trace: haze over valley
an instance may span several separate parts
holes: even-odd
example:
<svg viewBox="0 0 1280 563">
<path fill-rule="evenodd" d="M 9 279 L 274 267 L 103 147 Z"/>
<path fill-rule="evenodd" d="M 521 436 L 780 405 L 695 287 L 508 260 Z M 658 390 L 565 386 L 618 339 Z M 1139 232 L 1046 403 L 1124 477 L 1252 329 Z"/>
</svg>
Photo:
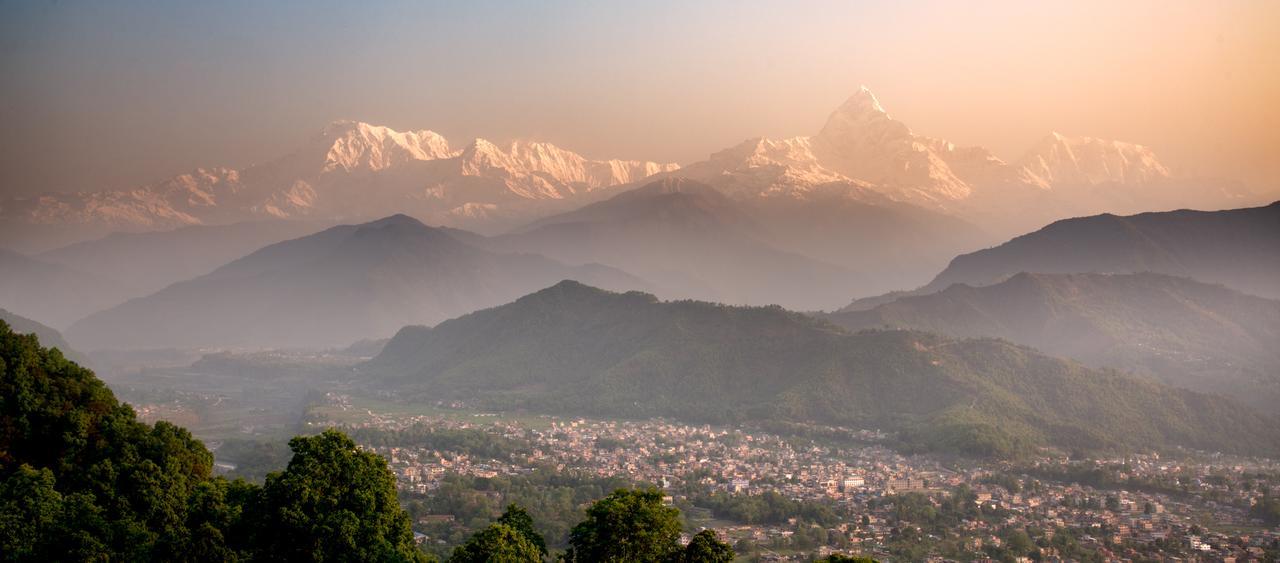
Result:
<svg viewBox="0 0 1280 563">
<path fill-rule="evenodd" d="M 1280 180 L 1276 112 L 1274 5 L 1233 0 L 1218 4 L 860 4 L 446 5 L 118 5 L 13 4 L 0 7 L 0 63 L 13 81 L 0 90 L 6 124 L 0 170 L 0 557 L 23 561 L 740 561 L 1273 561 L 1280 558 Z"/>
</svg>

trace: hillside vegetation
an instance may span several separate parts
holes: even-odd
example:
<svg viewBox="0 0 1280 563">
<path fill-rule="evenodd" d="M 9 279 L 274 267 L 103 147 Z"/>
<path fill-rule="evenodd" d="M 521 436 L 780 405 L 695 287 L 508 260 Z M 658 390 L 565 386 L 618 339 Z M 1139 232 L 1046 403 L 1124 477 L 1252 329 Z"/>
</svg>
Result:
<svg viewBox="0 0 1280 563">
<path fill-rule="evenodd" d="M 1158 274 L 1021 274 L 1000 283 L 979 287 L 957 284 L 935 294 L 903 297 L 868 310 L 843 312 L 826 316 L 831 321 L 849 329 L 896 328 L 929 331 L 957 337 L 997 337 L 1033 347 L 1054 355 L 1076 359 L 1096 367 L 1112 367 L 1147 375 L 1169 384 L 1200 391 L 1226 394 L 1273 414 L 1280 406 L 1280 334 L 1280 301 L 1254 297 L 1222 286 Z"/>
<path fill-rule="evenodd" d="M 1186 446 L 1213 450 L 1277 452 L 1276 423 L 1230 400 L 1177 389 L 1114 372 L 1094 370 L 998 339 L 959 340 L 916 331 L 871 331 L 852 334 L 829 323 L 775 307 L 733 307 L 690 301 L 662 302 L 643 292 L 613 293 L 567 281 L 509 304 L 447 321 L 430 330 L 408 327 L 390 342 L 383 353 L 361 367 L 370 382 L 413 400 L 462 399 L 489 407 L 616 416 L 668 416 L 718 422 L 764 419 L 800 420 L 900 430 L 909 445 L 985 455 L 1010 455 L 1040 446 L 1091 449 Z"/>
</svg>

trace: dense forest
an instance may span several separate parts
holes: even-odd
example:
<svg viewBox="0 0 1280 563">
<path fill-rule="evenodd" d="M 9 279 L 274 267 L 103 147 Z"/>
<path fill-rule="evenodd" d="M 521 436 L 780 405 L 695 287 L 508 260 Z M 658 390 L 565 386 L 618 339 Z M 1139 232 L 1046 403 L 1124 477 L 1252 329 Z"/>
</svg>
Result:
<svg viewBox="0 0 1280 563">
<path fill-rule="evenodd" d="M 388 344 L 384 352 L 359 368 L 368 383 L 411 400 L 463 399 L 487 408 L 522 408 L 545 412 L 634 417 L 664 416 L 719 423 L 759 420 L 805 421 L 898 431 L 908 449 L 955 451 L 980 456 L 1014 456 L 1048 446 L 1069 450 L 1190 447 L 1210 450 L 1269 454 L 1280 451 L 1279 423 L 1228 399 L 1181 390 L 1112 371 L 1095 370 L 996 339 L 961 340 L 913 331 L 865 331 L 852 334 L 826 322 L 774 307 L 736 307 L 689 301 L 661 302 L 644 292 L 613 293 L 567 281 L 509 304 L 448 321 L 428 330 L 407 327 Z"/>
<path fill-rule="evenodd" d="M 395 478 L 382 457 L 364 450 L 342 432 L 330 429 L 313 436 L 297 436 L 288 443 L 292 456 L 282 470 L 268 472 L 262 485 L 212 476 L 212 454 L 186 430 L 168 423 L 145 424 L 91 372 L 66 359 L 58 349 L 41 348 L 35 335 L 16 334 L 0 319 L 0 559 L 18 561 L 427 561 L 435 559 L 416 545 L 407 512 L 396 497 Z M 666 506 L 655 489 L 627 489 L 622 481 L 595 482 L 568 499 L 580 519 L 582 503 L 595 501 L 568 534 L 569 561 L 647 561 L 669 563 L 728 563 L 734 551 L 708 530 L 695 535 L 686 546 L 678 541 L 683 528 L 678 510 Z M 551 555 L 532 515 L 515 504 L 449 554 L 449 562 L 540 562 Z M 496 448 L 466 434 L 416 434 L 412 436 L 446 442 L 456 447 Z M 448 502 L 468 495 L 456 486 L 432 502 Z"/>
<path fill-rule="evenodd" d="M 316 436 L 295 438 L 289 443 L 293 455 L 286 468 L 268 475 L 263 486 L 211 476 L 212 454 L 186 430 L 163 421 L 150 425 L 138 421 L 132 408 L 124 404 L 90 371 L 67 360 L 59 350 L 41 348 L 35 335 L 16 334 L 0 321 L 0 553 L 13 560 L 130 560 L 203 561 L 333 559 L 413 561 L 426 559 L 413 542 L 407 513 L 397 503 L 393 477 L 382 458 L 359 450 L 351 439 L 332 429 Z"/>
</svg>

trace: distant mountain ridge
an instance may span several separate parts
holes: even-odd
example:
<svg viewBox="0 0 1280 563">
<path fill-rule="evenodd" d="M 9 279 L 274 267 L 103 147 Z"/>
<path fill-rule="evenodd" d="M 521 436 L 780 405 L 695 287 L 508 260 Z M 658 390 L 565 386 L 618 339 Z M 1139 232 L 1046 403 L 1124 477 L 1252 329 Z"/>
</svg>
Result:
<svg viewBox="0 0 1280 563">
<path fill-rule="evenodd" d="M 1011 164 L 985 149 L 921 135 L 890 115 L 871 91 L 863 87 L 832 112 L 817 134 L 781 139 L 752 138 L 687 166 L 638 160 L 591 159 L 549 143 L 518 141 L 502 147 L 481 138 L 459 145 L 430 130 L 403 131 L 356 121 L 334 121 L 290 154 L 241 169 L 206 167 L 132 189 L 49 194 L 0 200 L 0 235 L 11 250 L 40 251 L 117 231 L 144 231 L 279 218 L 349 223 L 402 212 L 429 222 L 492 234 L 595 201 L 618 186 L 635 187 L 653 175 L 677 175 L 704 182 L 736 198 L 805 198 L 814 190 L 846 192 L 857 199 L 869 193 L 965 218 L 1002 235 L 1071 215 L 1188 207 L 1221 207 L 1255 203 L 1256 195 L 1235 182 L 1181 177 L 1150 149 L 1138 144 L 1051 133 Z"/>
<path fill-rule="evenodd" d="M 171 284 L 196 277 L 270 244 L 316 232 L 331 225 L 307 221 L 264 220 L 226 225 L 195 225 L 168 231 L 138 232 L 117 232 L 102 238 L 73 244 L 38 254 L 37 259 L 85 271 L 126 287 L 130 298 L 150 294 Z"/>
<path fill-rule="evenodd" d="M 736 177 L 734 192 L 754 191 L 759 193 L 800 192 L 829 183 L 854 183 L 902 201 L 959 210 L 965 209 L 950 202 L 968 200 L 985 192 L 1013 186 L 1042 189 L 1112 185 L 1127 186 L 1157 182 L 1173 176 L 1150 148 L 1123 142 L 1050 133 L 1016 163 L 1009 164 L 982 147 L 962 147 L 944 139 L 920 136 L 899 120 L 893 119 L 866 86 L 834 110 L 816 136 L 781 139 L 755 138 L 712 155 L 709 160 L 685 166 L 671 174 L 707 180 L 710 174 L 730 174 Z"/>
<path fill-rule="evenodd" d="M 1280 298 L 1280 201 L 1263 207 L 1213 211 L 1184 210 L 1121 216 L 1108 214 L 1058 221 L 1032 233 L 1018 237 L 996 247 L 959 256 L 921 291 L 931 292 L 943 289 L 955 283 L 988 284 L 1020 272 L 1051 273 L 1130 273 L 1148 271 L 1188 277 L 1205 282 L 1220 283 L 1244 292 L 1265 297 Z"/>
<path fill-rule="evenodd" d="M 851 330 L 890 328 L 928 331 L 958 337 L 999 337 L 1062 357 L 1074 358 L 1096 367 L 1112 367 L 1147 375 L 1170 385 L 1232 396 L 1263 411 L 1280 412 L 1280 333 L 1280 301 L 1249 296 L 1222 286 L 1159 274 L 1018 274 L 996 284 L 974 287 L 957 283 L 937 293 L 900 298 L 868 310 L 837 313 L 824 317 Z"/>
<path fill-rule="evenodd" d="M 486 227 L 495 224 L 515 224 L 544 208 L 563 209 L 577 196 L 677 168 L 672 164 L 625 160 L 593 160 L 545 142 L 515 142 L 503 149 L 481 138 L 456 149 L 441 135 L 428 130 L 404 132 L 356 121 L 334 121 L 297 150 L 283 157 L 239 170 L 223 168 L 202 168 L 147 186 L 126 190 L 49 194 L 32 198 L 10 198 L 0 203 L 0 218 L 13 224 L 10 239 L 16 239 L 22 225 L 61 225 L 69 234 L 90 233 L 99 236 L 108 232 L 168 229 L 191 225 L 212 225 L 267 218 L 285 218 L 338 221 L 406 213 L 436 222 Z"/>
<path fill-rule="evenodd" d="M 67 331 L 67 338 L 84 349 L 115 348 L 344 346 L 357 340 L 389 335 L 406 324 L 430 324 L 484 307 L 496 305 L 555 281 L 574 278 L 623 289 L 647 286 L 642 280 L 600 265 L 568 266 L 538 255 L 492 253 L 459 241 L 443 230 L 432 228 L 402 214 L 363 224 L 334 227 L 309 236 L 270 245 L 213 271 L 82 319 Z"/>
<path fill-rule="evenodd" d="M 1151 149 L 1137 144 L 1083 137 L 1072 138 L 1053 132 L 1030 150 L 1019 162 L 1020 174 L 1040 187 L 1048 189 L 1057 184 L 1075 185 L 1094 185 L 1116 182 L 1128 184 L 1139 184 L 1155 182 L 1170 178 L 1173 174 L 1158 158 Z"/>
<path fill-rule="evenodd" d="M 781 420 L 813 421 L 901 431 L 903 441 L 920 447 L 986 455 L 1007 455 L 1044 445 L 1081 449 L 1186 446 L 1215 450 L 1275 452 L 1280 445 L 1274 421 L 1232 401 L 1164 386 L 1112 372 L 1095 371 L 998 340 L 956 340 L 918 332 L 894 331 L 851 334 L 825 322 L 775 307 L 745 308 L 686 301 L 662 302 L 642 292 L 611 293 L 572 282 L 564 282 L 507 304 L 447 321 L 433 328 L 407 327 L 389 342 L 382 353 L 359 369 L 367 384 L 391 390 L 406 400 L 462 399 L 485 408 L 525 408 L 541 411 L 616 416 L 670 416 L 702 421 Z"/>
<path fill-rule="evenodd" d="M 1107 214 L 1061 220 L 996 246 L 958 256 L 928 283 L 914 290 L 901 290 L 857 299 L 837 312 L 867 310 L 899 298 L 935 293 L 958 283 L 975 286 L 997 283 L 1019 273 L 1132 273 L 1151 272 L 1191 278 L 1202 282 L 1219 283 L 1245 293 L 1270 298 L 1280 298 L 1280 202 L 1261 207 L 1208 211 L 1186 210 L 1144 213 L 1128 216 Z"/>
<path fill-rule="evenodd" d="M 782 303 L 794 306 L 819 307 L 835 298 L 840 288 L 858 284 L 858 273 L 778 248 L 769 241 L 766 230 L 749 215 L 742 205 L 707 185 L 679 178 L 657 181 L 570 212 L 546 218 L 516 232 L 476 243 L 494 250 L 538 253 L 569 263 L 598 263 L 612 265 L 656 284 L 654 290 L 671 298 L 698 298 L 729 303 Z"/>
<path fill-rule="evenodd" d="M 544 218 L 509 234 L 489 238 L 474 243 L 494 250 L 536 252 L 570 263 L 599 263 L 614 266 L 655 283 L 655 291 L 668 298 L 693 298 L 735 304 L 778 304 L 797 309 L 820 309 L 841 301 L 851 287 L 871 291 L 901 286 L 901 282 L 925 277 L 924 268 L 937 268 L 959 248 L 972 248 L 984 237 L 978 229 L 953 218 L 868 193 L 856 197 L 843 190 L 813 189 L 804 200 L 778 196 L 778 201 L 737 198 L 701 181 L 670 175 L 570 212 Z"/>
<path fill-rule="evenodd" d="M 50 326 L 64 328 L 79 318 L 123 301 L 129 294 L 128 289 L 119 283 L 81 270 L 17 253 L 0 248 L 0 307 Z"/>
<path fill-rule="evenodd" d="M 848 192 L 851 197 L 865 198 L 867 193 L 957 216 L 1000 234 L 1022 231 L 1066 216 L 1110 212 L 1131 212 L 1192 206 L 1237 206 L 1257 196 L 1239 184 L 1220 180 L 1179 177 L 1150 148 L 1132 143 L 1050 133 L 1013 163 L 1004 161 L 982 146 L 960 146 L 950 141 L 916 134 L 904 123 L 890 116 L 873 93 L 863 86 L 831 114 L 818 134 L 784 139 L 754 138 L 663 175 L 686 177 L 705 182 L 739 199 L 762 197 L 804 199 L 816 190 Z"/>
<path fill-rule="evenodd" d="M 87 358 L 72 348 L 59 331 L 36 321 L 0 308 L 0 321 L 4 321 L 13 332 L 21 334 L 34 334 L 38 338 L 42 345 L 48 348 L 57 348 L 68 359 L 82 365 L 87 365 Z"/>
</svg>

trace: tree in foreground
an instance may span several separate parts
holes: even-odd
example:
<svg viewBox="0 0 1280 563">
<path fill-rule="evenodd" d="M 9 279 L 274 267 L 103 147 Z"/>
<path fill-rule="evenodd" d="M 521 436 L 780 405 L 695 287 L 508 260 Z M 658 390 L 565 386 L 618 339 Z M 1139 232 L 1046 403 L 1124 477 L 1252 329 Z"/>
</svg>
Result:
<svg viewBox="0 0 1280 563">
<path fill-rule="evenodd" d="M 669 561 L 680 552 L 679 538 L 681 531 L 678 509 L 663 505 L 662 493 L 655 489 L 641 490 L 620 489 L 593 504 L 587 511 L 587 518 L 571 530 L 566 560 L 574 563 L 601 562 L 621 562 L 654 563 Z"/>
<path fill-rule="evenodd" d="M 151 425 L 138 421 L 132 408 L 120 402 L 95 374 L 65 359 L 58 350 L 42 348 L 34 335 L 16 334 L 0 320 L 0 560 L 71 561 L 213 561 L 262 560 L 420 561 L 426 558 L 414 544 L 408 518 L 397 502 L 393 477 L 382 457 L 358 450 L 350 439 L 335 430 L 290 441 L 294 456 L 284 471 L 270 475 L 264 488 L 211 476 L 212 454 L 186 430 L 164 421 Z"/>
<path fill-rule="evenodd" d="M 534 530 L 532 518 L 523 507 L 512 503 L 501 516 L 489 526 L 473 535 L 466 543 L 455 548 L 449 559 L 449 563 L 526 563 L 541 562 L 547 555 L 544 538 Z"/>
<path fill-rule="evenodd" d="M 421 561 L 427 559 L 414 542 L 408 514 L 398 505 L 394 476 L 379 455 L 359 450 L 351 439 L 337 430 L 329 429 L 316 436 L 295 438 L 290 441 L 293 457 L 284 471 L 268 475 L 263 490 L 262 522 L 258 531 L 261 556 L 268 560 L 293 561 L 352 560 L 363 561 Z"/>
<path fill-rule="evenodd" d="M 539 553 L 544 557 L 548 555 L 544 538 L 534 528 L 533 519 L 523 507 L 512 503 L 499 518 L 496 523 L 510 526 L 538 548 Z"/>
<path fill-rule="evenodd" d="M 817 560 L 815 563 L 878 563 L 877 561 L 871 558 L 863 557 L 852 557 L 840 554 L 833 554 L 825 558 Z"/>
<path fill-rule="evenodd" d="M 593 504 L 587 511 L 587 518 L 572 529 L 565 560 L 573 563 L 594 562 L 690 563 L 726 563 L 733 560 L 734 552 L 730 546 L 718 540 L 713 532 L 707 530 L 695 535 L 687 547 L 681 548 L 679 541 L 681 527 L 678 510 L 663 504 L 662 493 L 655 489 L 639 490 L 620 489 Z"/>
<path fill-rule="evenodd" d="M 449 559 L 449 563 L 538 563 L 544 560 L 540 549 L 519 531 L 508 525 L 495 522 L 474 535 L 465 543 L 455 548 Z"/>
<path fill-rule="evenodd" d="M 192 535 L 186 524 L 188 501 L 195 487 L 211 478 L 212 455 L 185 430 L 161 420 L 153 426 L 137 421 L 133 408 L 121 403 L 95 374 L 65 359 L 57 349 L 42 348 L 34 335 L 16 334 L 0 320 L 0 554 L 18 559 L 47 560 L 185 560 Z"/>
<path fill-rule="evenodd" d="M 703 530 L 694 536 L 681 554 L 679 560 L 683 563 L 731 563 L 735 557 L 735 552 L 729 545 L 718 540 L 714 532 L 710 530 Z"/>
</svg>

